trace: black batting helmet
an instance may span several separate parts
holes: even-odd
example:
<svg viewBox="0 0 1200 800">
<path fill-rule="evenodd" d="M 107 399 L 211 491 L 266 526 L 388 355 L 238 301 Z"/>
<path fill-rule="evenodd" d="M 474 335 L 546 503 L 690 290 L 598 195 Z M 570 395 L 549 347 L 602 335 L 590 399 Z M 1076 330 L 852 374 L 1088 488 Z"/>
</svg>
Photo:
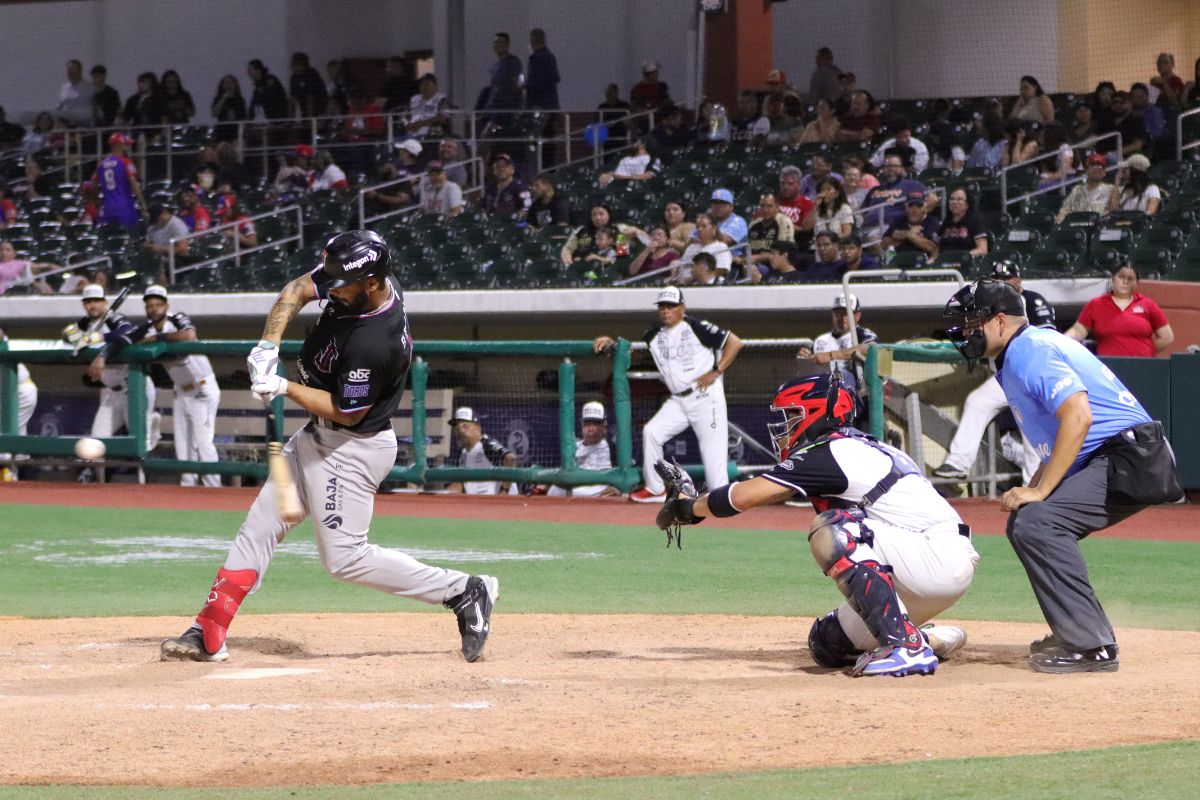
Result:
<svg viewBox="0 0 1200 800">
<path fill-rule="evenodd" d="M 353 230 L 336 235 L 325 244 L 323 256 L 323 272 L 334 280 L 326 285 L 330 288 L 336 288 L 360 281 L 372 276 L 385 277 L 391 273 L 391 251 L 385 240 L 377 232 L 366 230 Z"/>
</svg>

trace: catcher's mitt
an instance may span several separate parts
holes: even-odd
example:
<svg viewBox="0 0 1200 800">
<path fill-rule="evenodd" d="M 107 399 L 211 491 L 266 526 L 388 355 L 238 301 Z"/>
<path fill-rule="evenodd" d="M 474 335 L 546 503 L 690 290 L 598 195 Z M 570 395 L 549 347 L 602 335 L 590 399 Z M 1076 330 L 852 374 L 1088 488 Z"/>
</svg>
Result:
<svg viewBox="0 0 1200 800">
<path fill-rule="evenodd" d="M 674 542 L 680 550 L 682 546 L 681 526 L 698 524 L 704 518 L 695 516 L 692 509 L 693 503 L 698 495 L 691 477 L 676 463 L 668 462 L 664 459 L 658 459 L 653 467 L 665 483 L 666 498 L 656 517 L 656 525 L 667 534 L 667 548 Z"/>
</svg>

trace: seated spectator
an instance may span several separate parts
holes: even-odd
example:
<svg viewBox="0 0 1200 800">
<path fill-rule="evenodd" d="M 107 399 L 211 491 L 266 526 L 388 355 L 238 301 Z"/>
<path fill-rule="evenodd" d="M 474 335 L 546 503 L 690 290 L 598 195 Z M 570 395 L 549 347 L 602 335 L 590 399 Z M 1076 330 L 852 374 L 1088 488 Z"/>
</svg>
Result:
<svg viewBox="0 0 1200 800">
<path fill-rule="evenodd" d="M 53 116 L 48 112 L 44 111 L 38 114 L 33 125 L 23 138 L 21 146 L 23 151 L 28 154 L 35 154 L 45 149 L 61 147 L 66 135 Z"/>
<path fill-rule="evenodd" d="M 862 185 L 863 175 L 861 168 L 853 165 L 843 166 L 843 191 L 852 209 L 856 211 L 860 208 L 866 195 L 869 190 Z"/>
<path fill-rule="evenodd" d="M 925 254 L 930 261 L 936 257 L 938 251 L 939 231 L 941 226 L 938 220 L 928 215 L 924 197 L 912 197 L 904 205 L 905 219 L 901 222 L 893 223 L 885 232 L 881 245 L 884 250 L 893 249 L 897 252 L 920 252 Z"/>
<path fill-rule="evenodd" d="M 1098 356 L 1151 357 L 1165 353 L 1174 340 L 1174 335 L 1165 315 L 1155 301 L 1136 291 L 1140 275 L 1130 263 L 1119 264 L 1112 272 L 1111 291 L 1088 301 L 1076 322 L 1066 331 L 1066 335 L 1083 343 L 1090 335 L 1095 341 L 1095 350 Z"/>
<path fill-rule="evenodd" d="M 324 115 L 328 102 L 328 90 L 319 72 L 311 66 L 308 54 L 304 52 L 294 52 L 289 63 L 290 75 L 289 81 L 290 99 L 293 110 L 302 118 L 318 117 Z"/>
<path fill-rule="evenodd" d="M 848 114 L 850 111 L 853 96 L 858 90 L 855 72 L 842 72 L 838 77 L 839 95 L 833 100 L 835 112 L 839 118 Z"/>
<path fill-rule="evenodd" d="M 876 256 L 864 253 L 862 238 L 858 233 L 852 233 L 841 239 L 839 243 L 842 262 L 845 266 L 847 272 L 877 269 L 881 268 L 881 262 Z"/>
<path fill-rule="evenodd" d="M 816 118 L 805 127 L 798 141 L 799 144 L 825 143 L 830 144 L 838 141 L 838 136 L 840 129 L 840 121 L 835 114 L 833 102 L 827 99 L 823 98 L 816 102 Z"/>
<path fill-rule="evenodd" d="M 607 440 L 607 429 L 605 409 L 602 403 L 595 401 L 584 404 L 580 414 L 582 437 L 576 440 L 575 465 L 578 469 L 593 470 L 607 470 L 613 467 L 609 444 Z M 620 497 L 620 490 L 610 485 L 596 484 L 575 487 L 539 486 L 533 493 L 551 496 L 598 497 Z"/>
<path fill-rule="evenodd" d="M 1185 94 L 1185 85 L 1182 79 L 1174 72 L 1176 64 L 1174 54 L 1163 52 L 1158 55 L 1156 62 L 1156 70 L 1157 74 L 1149 79 L 1150 86 L 1157 90 L 1158 94 L 1154 101 L 1155 105 L 1161 109 L 1173 108 L 1178 109 L 1184 104 Z"/>
<path fill-rule="evenodd" d="M 580 259 L 593 269 L 597 269 L 615 263 L 617 257 L 616 246 L 617 232 L 614 227 L 606 226 L 598 229 L 595 233 L 592 249 Z"/>
<path fill-rule="evenodd" d="M 179 208 L 178 218 L 183 221 L 189 232 L 207 231 L 212 225 L 210 212 L 200 202 L 197 194 L 194 189 L 189 187 L 180 191 L 178 196 Z"/>
<path fill-rule="evenodd" d="M 1152 182 L 1148 174 L 1150 160 L 1142 154 L 1136 154 L 1121 162 L 1109 203 L 1109 211 L 1140 211 L 1149 216 L 1156 214 L 1161 205 L 1162 195 L 1158 186 Z"/>
<path fill-rule="evenodd" d="M 315 169 L 311 175 L 311 191 L 325 191 L 344 192 L 349 189 L 349 183 L 345 173 L 335 162 L 327 149 L 316 150 L 314 165 Z"/>
<path fill-rule="evenodd" d="M 795 243 L 795 227 L 790 218 L 780 210 L 778 199 L 774 193 L 768 192 L 761 196 L 758 209 L 750 225 L 747 238 L 748 254 L 742 259 L 746 264 L 748 272 L 757 271 L 766 275 L 773 245 L 779 241 Z"/>
<path fill-rule="evenodd" d="M 838 237 L 830 231 L 824 231 L 814 236 L 814 244 L 817 258 L 807 267 L 800 281 L 813 283 L 835 283 L 840 282 L 847 271 L 847 265 L 841 257 Z"/>
<path fill-rule="evenodd" d="M 635 113 L 653 109 L 662 109 L 671 103 L 668 85 L 659 79 L 659 64 L 654 61 L 648 61 L 643 64 L 643 77 L 631 90 L 630 104 L 632 109 Z"/>
<path fill-rule="evenodd" d="M 577 227 L 572 233 L 560 252 L 560 259 L 564 265 L 569 266 L 577 260 L 581 260 L 594 249 L 597 233 L 600 229 L 605 228 L 612 224 L 611 215 L 607 207 L 597 204 L 591 208 L 588 224 Z"/>
<path fill-rule="evenodd" d="M 718 271 L 716 259 L 713 254 L 705 252 L 699 252 L 694 255 L 692 265 L 690 280 L 690 285 L 695 286 L 724 285 L 725 277 Z"/>
<path fill-rule="evenodd" d="M 622 180 L 645 181 L 654 178 L 662 169 L 661 163 L 651 155 L 647 148 L 646 139 L 640 138 L 636 140 L 633 153 L 621 159 L 614 171 L 603 173 L 599 176 L 600 187 L 606 186 L 614 180 Z"/>
<path fill-rule="evenodd" d="M 802 191 L 803 175 L 798 167 L 789 165 L 782 168 L 780 172 L 780 188 L 777 196 L 781 212 L 788 216 L 795 226 L 799 226 L 814 204 L 813 200 L 806 197 Z"/>
<path fill-rule="evenodd" d="M 1003 166 L 1022 163 L 1036 157 L 1041 149 L 1036 136 L 1029 123 L 1015 118 L 1009 118 L 1005 123 L 1005 135 L 1006 145 L 1002 161 Z"/>
<path fill-rule="evenodd" d="M 699 145 L 718 145 L 730 140 L 730 123 L 724 106 L 704 98 L 700 104 L 695 124 L 695 142 Z"/>
<path fill-rule="evenodd" d="M 410 138 L 394 144 L 395 157 L 396 177 L 416 176 L 421 174 L 422 170 L 418 162 L 418 158 L 423 151 L 423 147 L 420 142 Z"/>
<path fill-rule="evenodd" d="M 543 173 L 536 176 L 531 183 L 531 192 L 532 202 L 526 214 L 526 220 L 531 228 L 538 230 L 554 225 L 564 225 L 569 223 L 569 202 L 567 197 L 557 191 L 554 176 L 549 173 Z"/>
<path fill-rule="evenodd" d="M 749 269 L 748 274 L 752 283 L 774 285 L 805 282 L 805 274 L 796 264 L 793 259 L 797 258 L 797 247 L 792 243 L 777 239 L 765 253 L 766 258 L 759 264 L 767 269 Z"/>
<path fill-rule="evenodd" d="M 187 125 L 195 114 L 195 106 L 190 93 L 183 89 L 179 75 L 174 69 L 168 69 L 162 75 L 160 83 L 162 90 L 161 98 L 164 110 L 165 121 L 170 124 L 179 125 Z"/>
<path fill-rule="evenodd" d="M 868 93 L 862 90 L 858 90 L 851 95 L 849 112 L 840 118 L 840 125 L 838 136 L 838 141 L 869 141 L 877 135 L 881 128 L 881 111 Z"/>
<path fill-rule="evenodd" d="M 864 160 L 861 156 L 854 154 L 843 156 L 842 162 L 843 170 L 854 166 L 860 170 L 861 178 L 860 184 L 862 189 L 869 190 L 878 186 L 880 182 L 873 172 L 873 167 L 868 170 L 868 162 Z"/>
<path fill-rule="evenodd" d="M 770 122 L 760 111 L 758 99 L 756 93 L 751 90 L 744 90 L 739 93 L 737 103 L 737 112 L 730 120 L 730 141 L 745 146 L 751 145 L 758 146 L 764 144 L 770 129 Z"/>
<path fill-rule="evenodd" d="M 924 172 L 929 165 L 930 155 L 927 146 L 912 135 L 912 124 L 907 118 L 900 118 L 891 126 L 895 136 L 884 141 L 875 151 L 869 161 L 877 168 L 882 167 L 886 155 L 894 153 L 900 155 L 907 163 L 911 164 L 912 170 L 916 173 Z"/>
<path fill-rule="evenodd" d="M 365 208 L 370 215 L 382 214 L 392 210 L 409 207 L 415 204 L 415 193 L 412 180 L 369 190 L 364 193 Z M 375 180 L 379 183 L 388 183 L 403 177 L 398 174 L 396 163 L 389 161 L 382 161 L 376 168 Z"/>
<path fill-rule="evenodd" d="M 450 421 L 454 437 L 459 449 L 458 466 L 468 468 L 517 467 L 517 456 L 509 449 L 482 432 L 479 419 L 470 407 L 460 407 L 454 413 Z M 507 494 L 514 485 L 507 481 L 467 481 L 448 485 L 448 491 L 474 495 L 486 495 Z"/>
<path fill-rule="evenodd" d="M 710 214 L 697 214 L 694 239 L 683 252 L 670 281 L 679 285 L 688 285 L 692 279 L 691 272 L 694 259 L 697 254 L 703 252 L 715 256 L 717 271 L 723 278 L 730 273 L 732 266 L 732 256 L 729 245 L 720 239 L 716 224 Z"/>
<path fill-rule="evenodd" d="M 223 224 L 236 223 L 231 227 L 220 229 L 220 234 L 231 242 L 236 238 L 239 248 L 249 248 L 256 247 L 259 243 L 255 226 L 248 216 L 245 209 L 235 200 L 225 208 L 221 218 Z"/>
<path fill-rule="evenodd" d="M 34 154 L 25 155 L 24 164 L 26 187 L 25 199 L 30 200 L 51 196 L 55 189 L 56 181 L 42 170 L 40 163 Z"/>
<path fill-rule="evenodd" d="M 1094 153 L 1086 159 L 1085 182 L 1075 185 L 1055 217 L 1060 224 L 1068 214 L 1079 212 L 1092 212 L 1102 215 L 1108 212 L 1111 202 L 1111 196 L 1114 190 L 1114 185 L 1105 181 L 1107 162 L 1104 156 L 1098 153 Z"/>
<path fill-rule="evenodd" d="M 1059 185 L 1060 183 L 1073 177 L 1076 173 L 1074 151 L 1067 142 L 1068 135 L 1064 126 L 1057 122 L 1052 122 L 1044 126 L 1041 134 L 1042 142 L 1041 150 L 1047 154 L 1057 152 L 1059 157 L 1055 159 L 1046 159 L 1038 162 L 1039 176 L 1039 188 L 1045 188 Z"/>
<path fill-rule="evenodd" d="M 928 197 L 926 188 L 921 182 L 907 177 L 907 169 L 901 157 L 897 155 L 890 155 L 885 158 L 880 184 L 868 192 L 863 202 L 862 209 L 875 208 L 864 220 L 864 226 L 883 229 L 889 226 L 901 226 L 906 223 L 905 205 L 909 201 L 920 199 L 930 204 L 936 201 Z M 885 202 L 891 205 L 881 207 Z"/>
<path fill-rule="evenodd" d="M 1103 130 L 1098 127 L 1096 133 L 1108 133 L 1115 130 L 1121 133 L 1122 153 L 1114 153 L 1116 157 L 1127 158 L 1133 154 L 1143 152 L 1149 144 L 1149 134 L 1143 120 L 1133 113 L 1132 103 L 1128 92 L 1118 91 L 1112 95 L 1112 127 Z M 1112 153 L 1116 147 L 1115 141 L 1107 140 L 1097 143 L 1096 150 L 1103 153 Z"/>
<path fill-rule="evenodd" d="M 15 149 L 20 147 L 26 132 L 24 127 L 18 124 L 8 121 L 4 107 L 0 105 L 0 150 Z"/>
<path fill-rule="evenodd" d="M 159 255 L 165 258 L 173 248 L 176 257 L 185 256 L 189 248 L 189 240 L 185 238 L 190 232 L 185 223 L 166 206 L 159 204 L 152 204 L 149 209 L 149 225 L 144 246 L 145 250 Z"/>
<path fill-rule="evenodd" d="M 815 199 L 818 189 L 818 183 L 830 177 L 841 181 L 843 176 L 833 171 L 830 157 L 822 153 L 817 153 L 812 156 L 810 164 L 811 171 L 802 178 L 800 189 L 804 196 L 811 200 Z"/>
<path fill-rule="evenodd" d="M 1004 165 L 1007 152 L 1007 141 L 1005 137 L 1004 124 L 999 115 L 992 112 L 985 112 L 975 122 L 977 137 L 966 160 L 966 168 L 979 168 L 998 169 Z"/>
<path fill-rule="evenodd" d="M 746 241 L 748 234 L 748 224 L 745 218 L 734 212 L 733 199 L 732 193 L 726 189 L 717 189 L 712 193 L 709 216 L 717 227 L 717 238 L 739 254 L 744 254 Z"/>
<path fill-rule="evenodd" d="M 930 135 L 929 158 L 928 167 L 935 169 L 947 169 L 951 177 L 958 177 L 966 166 L 967 156 L 964 150 L 957 142 L 952 132 L 935 134 L 931 131 Z"/>
<path fill-rule="evenodd" d="M 439 142 L 437 159 L 444 163 L 446 170 L 447 178 L 461 187 L 466 187 L 468 183 L 468 177 L 466 167 L 463 162 L 468 161 L 466 152 L 462 144 L 455 138 L 445 138 Z"/>
<path fill-rule="evenodd" d="M 1080 100 L 1075 103 L 1073 120 L 1068 132 L 1069 143 L 1077 144 L 1093 137 L 1096 133 L 1093 117 L 1093 108 L 1090 102 Z"/>
<path fill-rule="evenodd" d="M 850 234 L 855 226 L 854 214 L 841 183 L 836 177 L 829 176 L 821 180 L 817 188 L 816 203 L 801 223 L 801 228 L 814 234 L 826 231 L 833 233 L 839 239 Z"/>
<path fill-rule="evenodd" d="M 786 145 L 798 140 L 804 130 L 803 115 L 803 107 L 799 99 L 794 95 L 770 94 L 765 103 L 765 115 L 770 125 L 770 130 L 766 138 L 766 145 Z"/>
<path fill-rule="evenodd" d="M 447 218 L 456 216 L 464 210 L 464 204 L 461 187 L 448 179 L 442 162 L 434 160 L 429 163 L 420 187 L 421 199 L 421 210 L 426 214 L 440 215 Z"/>
<path fill-rule="evenodd" d="M 684 128 L 681 108 L 671 103 L 662 107 L 656 115 L 657 124 L 649 136 L 654 145 L 649 148 L 663 158 L 672 151 L 676 149 L 686 147 L 691 143 L 692 137 L 689 131 Z"/>
<path fill-rule="evenodd" d="M 114 125 L 121 110 L 121 105 L 118 92 L 112 87 L 107 84 L 107 70 L 104 65 L 96 64 L 90 71 L 93 92 L 92 99 L 93 112 L 92 124 L 98 127 L 110 127 Z"/>
<path fill-rule="evenodd" d="M 1150 138 L 1154 140 L 1161 139 L 1165 132 L 1166 124 L 1163 109 L 1150 103 L 1149 91 L 1145 84 L 1139 82 L 1133 84 L 1129 92 L 1130 105 L 1133 112 L 1136 116 L 1140 117 Z"/>
<path fill-rule="evenodd" d="M 12 243 L 6 240 L 0 240 L 0 296 L 15 286 L 32 286 L 40 294 L 49 294 L 54 291 L 42 280 L 37 277 L 40 273 L 58 269 L 58 265 L 49 263 L 38 263 L 30 260 L 17 258 L 15 249 Z"/>
<path fill-rule="evenodd" d="M 310 166 L 314 151 L 310 145 L 300 144 L 295 147 L 292 155 L 279 155 L 278 160 L 279 166 L 272 186 L 268 194 L 278 203 L 285 204 L 293 201 L 300 196 L 307 193 L 310 187 L 312 170 Z"/>
<path fill-rule="evenodd" d="M 1019 92 L 1009 113 L 1009 119 L 1044 124 L 1051 122 L 1055 119 L 1055 112 L 1052 101 L 1045 93 L 1039 83 L 1034 77 L 1027 75 L 1021 77 L 1019 84 Z"/>
<path fill-rule="evenodd" d="M 409 110 L 407 130 L 410 135 L 421 139 L 445 136 L 449 132 L 451 120 L 448 112 L 451 107 L 448 97 L 439 90 L 437 79 L 433 73 L 427 73 L 420 78 L 418 92 L 409 101 Z"/>
<path fill-rule="evenodd" d="M 382 107 L 377 101 L 370 98 L 361 86 L 352 85 L 349 97 L 349 108 L 339 133 L 339 138 L 344 142 L 358 144 L 375 142 L 384 139 L 386 132 L 386 123 Z"/>
<path fill-rule="evenodd" d="M 968 251 L 971 256 L 980 257 L 988 253 L 987 231 L 983 221 L 970 205 L 969 196 L 965 188 L 959 187 L 951 190 L 947 200 L 947 214 L 940 227 L 937 240 L 938 247 L 943 252 L 954 252 Z"/>
<path fill-rule="evenodd" d="M 19 218 L 19 212 L 13 200 L 8 197 L 8 186 L 0 179 L 0 230 L 6 229 Z"/>
<path fill-rule="evenodd" d="M 515 168 L 510 155 L 502 153 L 493 157 L 492 164 L 493 181 L 486 185 L 479 205 L 484 211 L 502 218 L 523 219 L 531 203 L 531 194 L 524 184 L 515 177 Z"/>
<path fill-rule="evenodd" d="M 215 146 L 217 170 L 216 185 L 228 184 L 234 192 L 246 188 L 248 183 L 247 172 L 244 165 L 238 158 L 236 147 L 232 141 L 221 141 Z"/>
<path fill-rule="evenodd" d="M 233 141 L 237 139 L 237 126 L 233 124 L 247 119 L 247 106 L 236 77 L 230 73 L 221 78 L 211 106 L 212 117 L 219 123 L 214 129 L 213 134 L 216 141 Z"/>
<path fill-rule="evenodd" d="M 681 252 L 685 249 L 691 241 L 696 227 L 695 223 L 688 220 L 686 208 L 682 202 L 677 200 L 668 200 L 663 206 L 663 223 L 668 235 L 668 242 L 671 247 Z"/>
<path fill-rule="evenodd" d="M 168 116 L 157 77 L 153 72 L 142 72 L 137 79 L 137 91 L 126 99 L 121 115 L 122 120 L 127 124 L 134 127 L 141 126 L 161 125 Z M 147 134 L 140 131 L 136 133 L 140 137 Z"/>
<path fill-rule="evenodd" d="M 669 244 L 667 230 L 662 226 L 657 226 L 649 233 L 649 242 L 629 266 L 629 275 L 636 275 L 645 272 L 649 273 L 656 272 L 680 260 L 681 253 Z"/>
</svg>

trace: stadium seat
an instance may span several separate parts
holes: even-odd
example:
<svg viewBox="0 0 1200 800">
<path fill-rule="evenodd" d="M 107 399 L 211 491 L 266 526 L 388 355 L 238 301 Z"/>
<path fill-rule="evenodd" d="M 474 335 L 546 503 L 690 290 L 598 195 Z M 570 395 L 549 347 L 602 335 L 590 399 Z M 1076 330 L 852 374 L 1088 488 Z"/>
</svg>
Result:
<svg viewBox="0 0 1200 800">
<path fill-rule="evenodd" d="M 1083 254 L 1051 246 L 1047 246 L 1032 255 L 1023 269 L 1026 277 L 1066 277 L 1073 273 L 1078 265 L 1082 260 Z"/>
<path fill-rule="evenodd" d="M 1076 254 L 1077 259 L 1082 259 L 1087 255 L 1089 242 L 1089 229 L 1082 227 L 1072 227 L 1065 223 L 1054 229 L 1047 240 L 1049 246 Z"/>
<path fill-rule="evenodd" d="M 1134 241 L 1133 229 L 1126 227 L 1109 227 L 1105 226 L 1097 230 L 1093 237 L 1093 245 L 1108 247 L 1118 250 L 1123 256 L 1127 256 L 1132 249 Z"/>
<path fill-rule="evenodd" d="M 1041 248 L 1042 234 L 1038 231 L 1023 227 L 1010 229 L 1005 239 L 1004 245 L 1006 249 L 1012 250 L 1029 255 Z"/>
<path fill-rule="evenodd" d="M 1152 244 L 1140 244 L 1128 255 L 1128 260 L 1137 270 L 1140 277 L 1152 279 L 1170 274 L 1173 270 L 1175 265 L 1174 259 L 1170 251 L 1165 247 Z"/>
<path fill-rule="evenodd" d="M 907 251 L 903 252 L 896 252 L 887 264 L 887 268 L 893 269 L 910 270 L 917 270 L 925 268 L 928 264 L 928 258 L 925 253 L 914 251 Z"/>
<path fill-rule="evenodd" d="M 1137 240 L 1138 247 L 1145 246 L 1155 246 L 1165 248 L 1173 257 L 1178 255 L 1183 249 L 1186 239 L 1183 230 L 1172 225 L 1156 223 L 1147 228 Z"/>
<path fill-rule="evenodd" d="M 967 251 L 948 251 L 939 253 L 936 259 L 929 263 L 928 267 L 942 269 L 958 269 L 965 277 L 973 274 L 975 267 L 975 258 Z"/>
<path fill-rule="evenodd" d="M 1112 248 L 1102 247 L 1091 249 L 1082 267 L 1075 273 L 1079 276 L 1107 276 L 1119 265 L 1125 262 L 1120 252 Z"/>
</svg>

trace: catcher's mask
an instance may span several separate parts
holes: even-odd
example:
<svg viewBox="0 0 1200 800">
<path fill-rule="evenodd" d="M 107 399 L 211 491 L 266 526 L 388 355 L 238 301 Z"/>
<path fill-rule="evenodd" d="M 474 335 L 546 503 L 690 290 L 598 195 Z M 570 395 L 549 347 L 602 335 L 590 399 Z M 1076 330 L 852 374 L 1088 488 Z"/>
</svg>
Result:
<svg viewBox="0 0 1200 800">
<path fill-rule="evenodd" d="M 1003 281 L 991 278 L 984 278 L 966 286 L 957 291 L 946 304 L 944 316 L 959 319 L 961 324 L 950 327 L 948 332 L 955 347 L 967 361 L 970 369 L 987 354 L 987 342 L 983 327 L 990 319 L 1000 313 L 1024 317 L 1026 313 L 1024 301 L 1020 293 L 1011 285 Z"/>
<path fill-rule="evenodd" d="M 770 410 L 779 415 L 776 421 L 767 424 L 777 459 L 783 461 L 802 444 L 813 441 L 822 434 L 853 422 L 857 407 L 857 400 L 854 394 L 845 387 L 839 369 L 830 372 L 793 379 L 780 386 L 771 403 Z"/>
</svg>

